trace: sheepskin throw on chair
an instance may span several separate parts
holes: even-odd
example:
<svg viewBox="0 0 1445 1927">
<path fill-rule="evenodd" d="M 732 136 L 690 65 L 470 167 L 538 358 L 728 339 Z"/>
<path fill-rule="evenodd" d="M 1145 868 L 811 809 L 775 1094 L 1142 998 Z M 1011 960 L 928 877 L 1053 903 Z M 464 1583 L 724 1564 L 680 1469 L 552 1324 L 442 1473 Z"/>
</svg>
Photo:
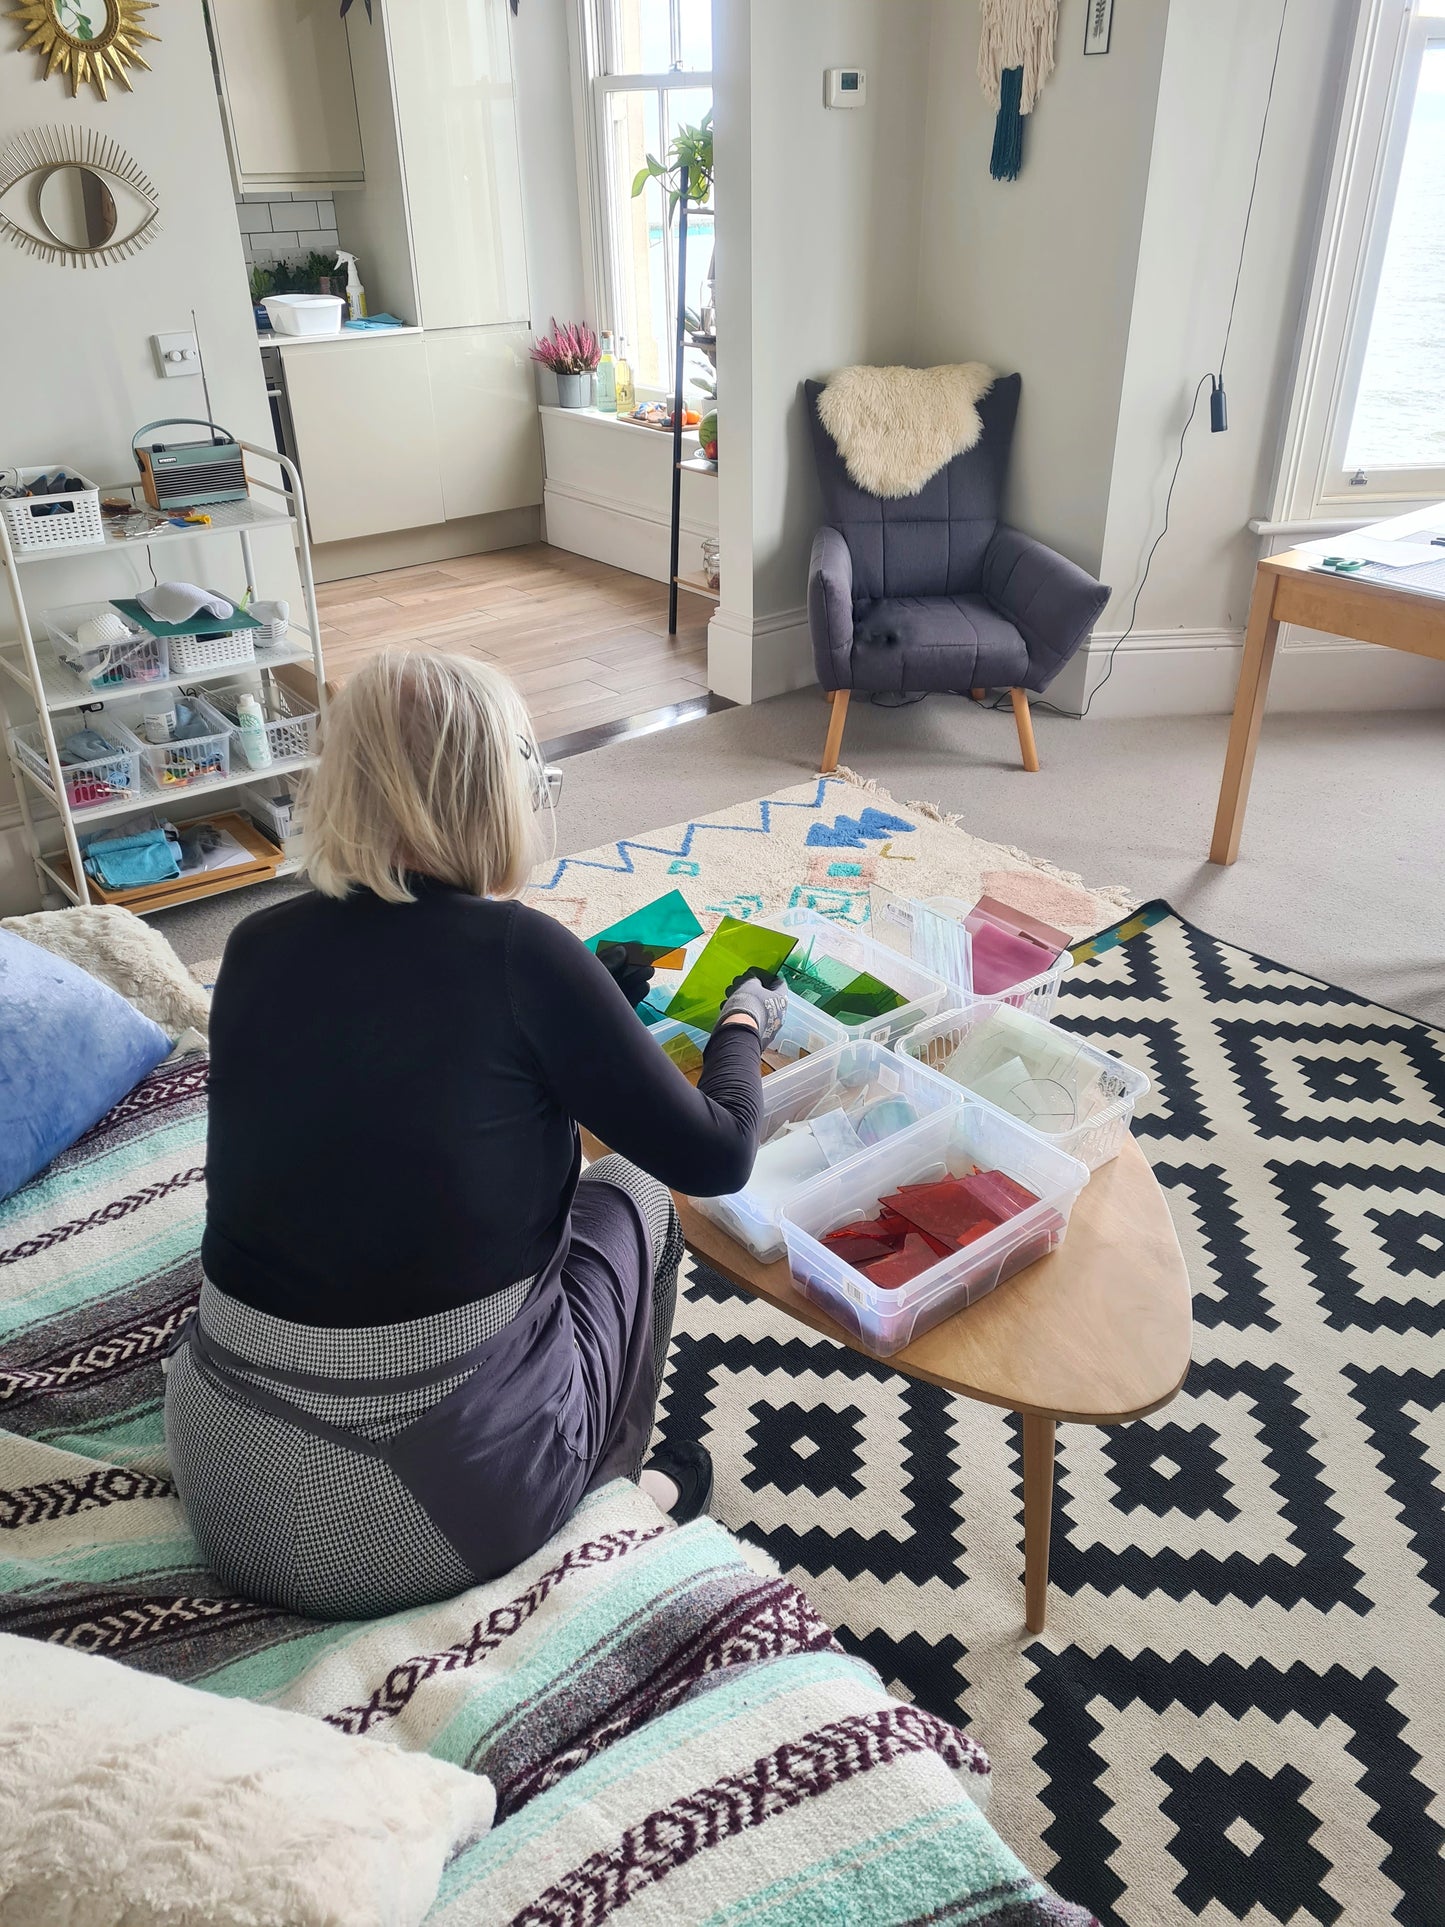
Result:
<svg viewBox="0 0 1445 1927">
<path fill-rule="evenodd" d="M 977 72 L 985 97 L 998 109 L 989 171 L 994 179 L 1013 180 L 1022 166 L 1023 117 L 1031 113 L 1039 91 L 1053 70 L 1059 0 L 981 0 L 981 33 Z"/>
<path fill-rule="evenodd" d="M 838 448 L 853 483 L 876 496 L 895 500 L 917 494 L 928 480 L 954 458 L 975 446 L 983 431 L 977 404 L 994 384 L 995 373 L 980 362 L 920 369 L 905 367 L 851 367 L 832 375 L 818 400 L 819 417 Z"/>
</svg>

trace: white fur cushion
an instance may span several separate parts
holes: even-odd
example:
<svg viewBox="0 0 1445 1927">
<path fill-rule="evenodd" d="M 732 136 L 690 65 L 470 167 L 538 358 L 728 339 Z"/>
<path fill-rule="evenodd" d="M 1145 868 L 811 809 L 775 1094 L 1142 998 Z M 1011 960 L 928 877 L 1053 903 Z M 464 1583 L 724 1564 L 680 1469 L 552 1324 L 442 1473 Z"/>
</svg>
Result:
<svg viewBox="0 0 1445 1927">
<path fill-rule="evenodd" d="M 192 976 L 164 936 L 139 917 L 120 906 L 98 905 L 0 918 L 0 926 L 61 957 L 104 982 L 174 1038 L 190 1028 L 205 1038 L 209 1020 L 209 998 L 203 986 Z"/>
<path fill-rule="evenodd" d="M 209 1694 L 57 1646 L 0 1634 L 0 1920 L 8 1927 L 303 1927 L 414 1927 L 432 1905 L 446 1859 L 490 1827 L 496 1801 L 489 1781 L 441 1761 L 342 1733 L 309 1716 Z"/>
</svg>

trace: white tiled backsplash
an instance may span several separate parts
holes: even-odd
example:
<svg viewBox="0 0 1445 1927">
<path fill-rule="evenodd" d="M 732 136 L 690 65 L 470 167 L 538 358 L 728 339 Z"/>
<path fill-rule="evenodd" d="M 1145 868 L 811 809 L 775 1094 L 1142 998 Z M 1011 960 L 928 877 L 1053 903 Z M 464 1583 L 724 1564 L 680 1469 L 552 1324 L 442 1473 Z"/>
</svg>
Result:
<svg viewBox="0 0 1445 1927">
<path fill-rule="evenodd" d="M 313 251 L 334 253 L 339 246 L 333 197 L 275 192 L 270 194 L 247 193 L 236 201 L 245 258 L 250 266 L 270 266 L 277 261 L 303 257 Z"/>
</svg>

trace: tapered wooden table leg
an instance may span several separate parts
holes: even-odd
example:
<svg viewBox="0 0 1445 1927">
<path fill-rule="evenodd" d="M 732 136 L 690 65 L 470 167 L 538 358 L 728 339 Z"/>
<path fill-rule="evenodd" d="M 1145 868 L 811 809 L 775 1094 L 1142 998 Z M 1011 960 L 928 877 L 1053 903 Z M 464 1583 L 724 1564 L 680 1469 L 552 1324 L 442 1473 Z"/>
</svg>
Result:
<svg viewBox="0 0 1445 1927">
<path fill-rule="evenodd" d="M 1044 1631 L 1047 1610 L 1056 1426 L 1055 1420 L 1023 1414 L 1023 1458 L 1026 1628 L 1032 1633 Z"/>
<path fill-rule="evenodd" d="M 1279 624 L 1273 613 L 1277 576 L 1261 565 L 1256 574 L 1209 860 L 1218 865 L 1232 865 L 1237 858 L 1257 747 L 1276 648 Z"/>
</svg>

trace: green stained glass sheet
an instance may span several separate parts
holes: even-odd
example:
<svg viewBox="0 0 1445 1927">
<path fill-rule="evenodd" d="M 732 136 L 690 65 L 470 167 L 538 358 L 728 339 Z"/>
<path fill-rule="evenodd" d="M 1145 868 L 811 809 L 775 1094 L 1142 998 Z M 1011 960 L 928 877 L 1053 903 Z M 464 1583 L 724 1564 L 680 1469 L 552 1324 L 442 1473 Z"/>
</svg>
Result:
<svg viewBox="0 0 1445 1927">
<path fill-rule="evenodd" d="M 670 1001 L 665 1015 L 710 1033 L 716 1022 L 732 981 L 752 968 L 769 974 L 777 972 L 795 948 L 797 939 L 770 928 L 725 916 Z"/>
<path fill-rule="evenodd" d="M 653 963 L 672 952 L 682 949 L 702 933 L 702 927 L 680 890 L 673 890 L 586 940 L 586 947 L 595 952 L 603 943 L 636 944 L 646 952 Z"/>
<path fill-rule="evenodd" d="M 907 1001 L 904 996 L 869 972 L 858 972 L 832 955 L 816 953 L 811 945 L 805 954 L 784 964 L 781 973 L 788 988 L 801 999 L 847 1025 L 865 1022 L 900 1008 Z"/>
</svg>

